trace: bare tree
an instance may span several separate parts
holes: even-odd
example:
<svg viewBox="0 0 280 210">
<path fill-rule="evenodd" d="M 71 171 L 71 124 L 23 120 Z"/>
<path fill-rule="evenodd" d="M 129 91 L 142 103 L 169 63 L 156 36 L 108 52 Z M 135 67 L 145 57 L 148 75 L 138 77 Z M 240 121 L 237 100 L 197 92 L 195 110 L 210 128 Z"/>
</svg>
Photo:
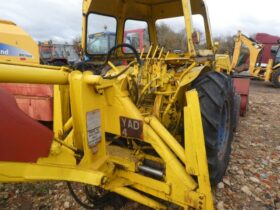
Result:
<svg viewBox="0 0 280 210">
<path fill-rule="evenodd" d="M 217 36 L 219 37 L 215 37 L 214 40 L 215 42 L 219 42 L 219 46 L 218 53 L 224 54 L 222 53 L 229 53 L 227 54 L 231 55 L 233 54 L 234 46 L 234 37 L 232 36 Z"/>
<path fill-rule="evenodd" d="M 173 31 L 171 28 L 171 27 L 164 23 L 162 23 L 157 25 L 157 36 L 159 45 L 164 47 L 168 50 L 179 50 L 186 51 L 186 35 L 185 30 L 182 30 L 178 32 Z"/>
</svg>

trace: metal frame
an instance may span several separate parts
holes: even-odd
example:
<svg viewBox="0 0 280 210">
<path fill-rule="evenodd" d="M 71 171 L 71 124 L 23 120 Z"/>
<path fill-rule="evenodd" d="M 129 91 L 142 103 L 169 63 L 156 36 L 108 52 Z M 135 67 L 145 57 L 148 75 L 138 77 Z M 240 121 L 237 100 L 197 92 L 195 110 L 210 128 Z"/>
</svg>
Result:
<svg viewBox="0 0 280 210">
<path fill-rule="evenodd" d="M 24 82 L 35 83 L 39 82 L 56 84 L 54 127 L 55 138 L 52 145 L 49 157 L 38 159 L 37 164 L 24 163 L 0 162 L 0 182 L 17 182 L 43 180 L 56 180 L 75 181 L 102 187 L 120 194 L 133 200 L 157 209 L 168 208 L 156 201 L 133 190 L 136 189 L 164 200 L 169 201 L 183 207 L 190 207 L 206 209 L 213 209 L 206 157 L 205 146 L 197 92 L 193 90 L 186 93 L 186 99 L 188 103 L 184 110 L 185 130 L 185 149 L 181 146 L 168 130 L 153 116 L 143 116 L 129 98 L 127 92 L 123 90 L 124 81 L 117 80 L 106 81 L 90 72 L 83 73 L 76 71 L 69 73 L 64 70 L 40 69 L 31 66 L 23 71 L 20 69 L 14 77 L 12 65 L 0 64 L 0 82 Z M 161 161 L 165 166 L 165 172 L 163 180 L 156 180 L 139 173 L 138 164 L 146 156 L 142 153 L 136 154 L 128 149 L 111 146 L 106 143 L 105 132 L 121 135 L 119 122 L 115 121 L 111 124 L 106 123 L 111 119 L 118 119 L 123 115 L 143 122 L 143 141 L 149 143 L 159 155 Z M 102 137 L 100 143 L 94 147 L 89 147 L 87 136 L 86 113 L 92 110 L 101 110 L 101 123 Z M 64 111 L 58 86 L 65 83 L 69 85 L 72 115 L 67 120 L 63 120 Z M 78 148 L 85 153 L 79 163 L 75 162 Z M 51 74 L 57 74 L 56 80 L 52 79 Z M 198 183 L 191 177 L 198 176 Z M 45 77 L 40 76 L 43 74 L 50 75 Z M 92 89 L 98 89 L 99 93 Z"/>
</svg>

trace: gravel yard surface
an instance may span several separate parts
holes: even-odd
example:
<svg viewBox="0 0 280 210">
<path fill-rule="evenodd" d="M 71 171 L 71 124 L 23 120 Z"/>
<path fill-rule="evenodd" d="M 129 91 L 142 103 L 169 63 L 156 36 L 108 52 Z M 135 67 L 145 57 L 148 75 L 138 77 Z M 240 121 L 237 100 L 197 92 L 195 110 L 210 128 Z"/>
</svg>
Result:
<svg viewBox="0 0 280 210">
<path fill-rule="evenodd" d="M 214 191 L 217 204 L 217 209 L 271 210 L 280 209 L 280 120 L 280 90 L 273 87 L 269 84 L 257 81 L 252 81 L 250 92 L 250 107 L 246 117 L 240 119 L 240 123 L 232 147 L 232 151 L 230 164 L 222 183 L 219 183 L 217 187 Z"/>
<path fill-rule="evenodd" d="M 226 174 L 223 180 L 213 191 L 216 207 L 220 210 L 226 209 L 255 210 L 273 210 L 280 209 L 280 89 L 275 89 L 270 85 L 263 82 L 256 81 L 252 81 L 250 96 L 250 108 L 246 118 L 240 118 L 240 123 L 232 147 L 232 152 L 230 164 Z M 43 210 L 78 209 L 84 209 L 77 205 L 69 193 L 66 184 L 61 182 L 52 182 L 41 183 L 9 184 L 0 184 L 0 209 L 18 209 L 22 210 L 37 209 Z M 133 202 L 128 201 L 121 209 L 149 209 Z M 112 209 L 109 205 L 107 209 Z"/>
</svg>

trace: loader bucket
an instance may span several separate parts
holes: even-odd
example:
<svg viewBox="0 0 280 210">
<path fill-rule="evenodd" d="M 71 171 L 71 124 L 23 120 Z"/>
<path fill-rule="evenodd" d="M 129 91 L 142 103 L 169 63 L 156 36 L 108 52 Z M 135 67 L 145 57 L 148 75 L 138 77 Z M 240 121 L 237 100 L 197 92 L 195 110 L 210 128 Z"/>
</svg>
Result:
<svg viewBox="0 0 280 210">
<path fill-rule="evenodd" d="M 0 146 L 0 161 L 27 162 L 36 162 L 38 158 L 43 157 L 47 157 L 49 154 L 51 143 L 53 138 L 53 134 L 51 130 L 50 130 L 31 118 L 19 109 L 13 96 L 4 90 L 0 88 L 0 96 L 1 100 L 0 105 Z"/>
<path fill-rule="evenodd" d="M 9 92 L 9 93 L 13 94 L 20 109 L 29 116 L 35 120 L 48 122 L 52 122 L 53 120 L 53 88 L 51 85 L 29 84 L 16 84 L 2 83 L 4 84 L 0 84 L 0 88 L 2 88 Z"/>
</svg>

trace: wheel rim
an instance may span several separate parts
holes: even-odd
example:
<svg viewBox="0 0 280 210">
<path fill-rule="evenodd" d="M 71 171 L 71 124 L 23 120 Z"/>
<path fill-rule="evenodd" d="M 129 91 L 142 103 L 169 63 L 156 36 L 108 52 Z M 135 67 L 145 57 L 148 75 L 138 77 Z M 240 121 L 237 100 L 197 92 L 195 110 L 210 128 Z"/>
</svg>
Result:
<svg viewBox="0 0 280 210">
<path fill-rule="evenodd" d="M 229 108 L 228 103 L 225 103 L 222 109 L 222 112 L 219 126 L 218 131 L 218 159 L 221 160 L 223 159 L 226 151 L 228 141 L 229 133 L 230 120 L 229 113 Z"/>
</svg>

